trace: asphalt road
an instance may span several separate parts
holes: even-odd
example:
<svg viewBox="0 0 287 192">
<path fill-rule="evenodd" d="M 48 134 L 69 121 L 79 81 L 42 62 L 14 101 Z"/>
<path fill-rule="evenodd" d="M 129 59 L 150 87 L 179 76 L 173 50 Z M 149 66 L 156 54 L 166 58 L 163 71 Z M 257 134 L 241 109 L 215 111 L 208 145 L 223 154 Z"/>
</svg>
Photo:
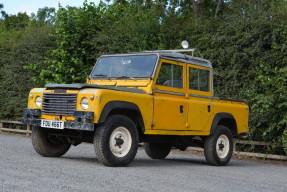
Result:
<svg viewBox="0 0 287 192">
<path fill-rule="evenodd" d="M 204 158 L 200 156 L 193 156 L 186 154 L 170 154 L 166 160 L 153 160 L 148 157 L 142 149 L 140 149 L 133 163 L 128 167 L 113 168 L 104 166 L 98 162 L 94 153 L 93 145 L 86 144 L 82 144 L 76 147 L 72 147 L 68 153 L 60 158 L 45 158 L 37 155 L 32 146 L 30 138 L 19 137 L 15 136 L 0 135 L 0 191 L 38 191 L 54 192 L 59 191 L 103 191 L 122 192 L 133 191 L 138 192 L 143 191 L 154 192 L 183 192 L 188 191 L 209 192 L 213 191 L 220 192 L 234 192 L 238 191 L 242 192 L 247 191 L 274 192 L 287 191 L 287 166 L 264 164 L 239 160 L 231 160 L 229 166 L 223 167 L 216 167 L 207 165 Z"/>
</svg>

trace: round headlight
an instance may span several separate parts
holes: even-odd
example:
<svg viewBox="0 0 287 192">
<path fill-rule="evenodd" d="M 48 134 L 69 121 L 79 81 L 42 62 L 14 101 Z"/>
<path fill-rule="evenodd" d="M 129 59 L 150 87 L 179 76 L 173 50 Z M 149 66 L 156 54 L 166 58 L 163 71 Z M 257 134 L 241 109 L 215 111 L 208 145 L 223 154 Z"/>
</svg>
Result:
<svg viewBox="0 0 287 192">
<path fill-rule="evenodd" d="M 82 98 L 81 102 L 80 105 L 81 103 L 81 108 L 85 110 L 88 109 L 89 102 L 88 98 L 84 97 L 85 98 Z"/>
<path fill-rule="evenodd" d="M 40 108 L 39 107 L 41 106 L 42 102 L 42 98 L 39 96 L 37 96 L 35 100 L 36 107 Z"/>
</svg>

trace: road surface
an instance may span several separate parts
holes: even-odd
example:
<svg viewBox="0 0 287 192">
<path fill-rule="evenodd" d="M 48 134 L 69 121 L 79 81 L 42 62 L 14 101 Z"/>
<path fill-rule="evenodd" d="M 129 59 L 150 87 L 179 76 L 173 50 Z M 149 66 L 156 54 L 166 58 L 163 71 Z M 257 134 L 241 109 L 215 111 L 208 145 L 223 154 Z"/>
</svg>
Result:
<svg viewBox="0 0 287 192">
<path fill-rule="evenodd" d="M 187 154 L 171 153 L 166 160 L 153 160 L 148 157 L 142 149 L 139 150 L 135 159 L 129 167 L 122 167 L 116 168 L 106 167 L 98 162 L 94 153 L 93 145 L 87 144 L 82 144 L 76 147 L 71 147 L 67 154 L 60 158 L 45 158 L 38 155 L 32 147 L 30 138 L 4 135 L 0 135 L 0 191 L 27 191 L 34 192 L 45 191 L 49 192 L 64 191 L 70 192 L 75 191 L 83 192 L 90 191 L 126 192 L 130 191 L 135 192 L 193 192 L 191 191 L 200 192 L 245 192 L 249 191 L 272 192 L 287 192 L 287 166 L 264 164 L 239 160 L 231 160 L 229 166 L 221 167 L 210 166 L 206 164 L 204 157 Z"/>
</svg>

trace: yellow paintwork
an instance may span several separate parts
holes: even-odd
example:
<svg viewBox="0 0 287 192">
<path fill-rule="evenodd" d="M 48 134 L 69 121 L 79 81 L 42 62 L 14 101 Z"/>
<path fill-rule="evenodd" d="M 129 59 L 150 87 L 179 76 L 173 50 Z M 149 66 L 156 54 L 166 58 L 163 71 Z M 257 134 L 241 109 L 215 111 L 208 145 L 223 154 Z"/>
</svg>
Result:
<svg viewBox="0 0 287 192">
<path fill-rule="evenodd" d="M 31 90 L 28 97 L 28 104 L 27 108 L 33 109 L 37 109 L 39 108 L 35 105 L 36 97 L 40 96 L 42 99 L 43 95 L 43 94 L 45 90 L 45 88 L 35 88 Z M 42 106 L 39 107 L 42 108 Z"/>
<path fill-rule="evenodd" d="M 154 84 L 155 90 L 167 91 L 166 92 L 180 93 L 183 95 L 175 95 L 163 93 L 159 93 L 155 91 L 154 96 L 154 108 L 153 125 L 152 129 L 157 130 L 185 130 L 186 126 L 186 109 L 187 103 L 185 98 L 186 82 L 184 81 L 182 89 L 178 88 L 163 86 L 158 85 Z M 160 66 L 161 68 L 162 63 L 168 63 L 181 66 L 183 67 L 183 79 L 187 78 L 186 77 L 186 69 L 184 64 L 166 60 L 167 59 L 162 59 Z M 183 107 L 183 113 L 179 113 L 181 104 Z M 157 78 L 159 74 L 159 70 L 158 69 L 156 76 Z"/>
<path fill-rule="evenodd" d="M 117 80 L 113 79 L 109 80 L 93 80 L 87 79 L 86 83 L 89 84 L 105 85 L 110 86 L 120 86 L 134 88 L 141 89 L 145 91 L 149 94 L 153 93 L 152 92 L 152 90 L 151 86 L 153 81 L 150 79 L 127 79 Z"/>
<path fill-rule="evenodd" d="M 192 67 L 212 71 L 206 68 L 194 65 L 176 62 L 162 59 L 156 72 L 155 79 L 158 77 L 160 67 L 162 62 L 170 63 L 183 66 L 183 89 L 156 85 L 155 80 L 147 79 L 93 80 L 88 79 L 86 83 L 110 86 L 121 86 L 145 90 L 146 94 L 128 92 L 106 89 L 102 89 L 88 88 L 80 90 L 68 90 L 67 93 L 78 93 L 76 110 L 85 111 L 90 111 L 94 112 L 94 119 L 89 121 L 92 123 L 98 123 L 101 114 L 106 104 L 111 101 L 124 101 L 136 104 L 140 110 L 143 118 L 145 129 L 144 134 L 161 135 L 200 135 L 204 136 L 209 135 L 212 123 L 214 118 L 217 113 L 229 113 L 233 115 L 236 121 L 238 133 L 248 132 L 248 106 L 242 102 L 238 102 L 222 100 L 212 98 L 212 78 L 210 78 L 210 92 L 189 90 L 188 85 L 189 76 L 187 68 Z M 44 92 L 53 93 L 53 90 L 47 90 L 43 88 L 36 88 L 31 90 L 28 100 L 28 108 L 36 109 L 35 100 L 37 96 L 43 96 Z M 41 118 L 53 120 L 56 119 L 64 121 L 73 121 L 75 117 L 62 117 L 54 115 L 41 115 Z M 87 110 L 83 110 L 80 105 L 81 100 L 85 97 L 89 99 L 89 106 Z M 180 106 L 182 106 L 182 114 L 180 111 Z M 210 107 L 210 112 L 207 111 L 209 105 Z M 204 98 L 197 96 L 204 96 Z"/>
</svg>

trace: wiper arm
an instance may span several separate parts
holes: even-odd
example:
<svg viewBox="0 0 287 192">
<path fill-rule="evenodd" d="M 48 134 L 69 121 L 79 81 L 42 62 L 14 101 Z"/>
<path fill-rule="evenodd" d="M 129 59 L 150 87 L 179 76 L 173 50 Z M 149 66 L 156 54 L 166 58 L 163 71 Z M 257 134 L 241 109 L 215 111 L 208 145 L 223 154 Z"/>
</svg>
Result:
<svg viewBox="0 0 287 192">
<path fill-rule="evenodd" d="M 133 79 L 134 81 L 135 78 L 128 76 L 119 76 L 121 77 L 117 77 L 117 79 L 127 79 L 125 78 Z"/>
<path fill-rule="evenodd" d="M 100 77 L 105 78 L 110 80 L 110 77 L 107 76 L 109 75 L 101 74 L 97 74 L 92 76 L 95 77 L 102 78 Z"/>
<path fill-rule="evenodd" d="M 97 74 L 92 76 L 106 77 L 108 76 L 104 74 Z"/>
</svg>

